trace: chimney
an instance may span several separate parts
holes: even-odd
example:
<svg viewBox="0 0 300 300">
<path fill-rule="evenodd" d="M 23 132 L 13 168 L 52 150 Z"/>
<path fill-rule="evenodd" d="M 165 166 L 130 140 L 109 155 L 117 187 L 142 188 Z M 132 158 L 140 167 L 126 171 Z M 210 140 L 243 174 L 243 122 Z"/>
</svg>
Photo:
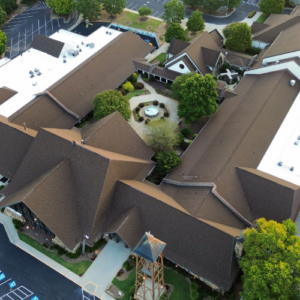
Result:
<svg viewBox="0 0 300 300">
<path fill-rule="evenodd" d="M 26 123 L 24 121 L 23 126 L 25 131 L 27 128 L 26 127 Z"/>
</svg>

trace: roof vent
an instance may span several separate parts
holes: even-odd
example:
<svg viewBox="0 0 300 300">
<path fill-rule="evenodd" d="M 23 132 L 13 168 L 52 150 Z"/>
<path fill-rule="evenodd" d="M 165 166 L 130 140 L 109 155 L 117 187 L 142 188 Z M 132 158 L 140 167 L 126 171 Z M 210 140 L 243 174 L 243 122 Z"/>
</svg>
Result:
<svg viewBox="0 0 300 300">
<path fill-rule="evenodd" d="M 268 66 L 268 62 L 263 62 L 263 66 L 265 67 Z"/>
<path fill-rule="evenodd" d="M 276 59 L 275 64 L 279 64 L 280 62 L 281 61 L 277 60 Z"/>
<path fill-rule="evenodd" d="M 108 31 L 106 31 L 106 34 L 108 34 Z"/>
<path fill-rule="evenodd" d="M 31 78 L 35 77 L 33 73 L 32 72 L 30 78 Z"/>
<path fill-rule="evenodd" d="M 79 48 L 79 45 L 77 45 L 76 48 Z"/>
<path fill-rule="evenodd" d="M 64 58 L 63 63 L 66 63 L 66 60 Z"/>
<path fill-rule="evenodd" d="M 37 73 L 38 77 L 39 76 L 43 74 L 40 72 Z"/>
<path fill-rule="evenodd" d="M 297 139 L 300 140 L 300 136 L 299 135 Z"/>
<path fill-rule="evenodd" d="M 86 47 L 89 47 L 89 44 L 86 44 Z"/>
<path fill-rule="evenodd" d="M 79 52 L 82 52 L 82 49 L 79 49 Z"/>
<path fill-rule="evenodd" d="M 296 147 L 299 143 L 299 141 L 297 141 L 293 143 L 295 144 L 293 145 L 296 145 Z"/>
<path fill-rule="evenodd" d="M 280 160 L 280 162 L 278 162 L 278 166 L 283 166 L 283 164 Z"/>
<path fill-rule="evenodd" d="M 70 49 L 68 52 L 69 55 L 75 57 L 79 55 L 79 52 L 78 51 L 74 49 Z"/>
<path fill-rule="evenodd" d="M 92 50 L 95 46 L 95 44 L 94 43 L 90 43 L 89 46 Z"/>
<path fill-rule="evenodd" d="M 35 86 L 37 85 L 37 82 L 36 82 L 31 85 Z"/>
<path fill-rule="evenodd" d="M 31 70 L 30 69 L 29 74 L 33 74 L 33 71 Z"/>
<path fill-rule="evenodd" d="M 63 55 L 63 58 L 66 58 L 66 55 Z"/>
<path fill-rule="evenodd" d="M 82 45 L 84 45 L 84 42 L 81 42 Z"/>
<path fill-rule="evenodd" d="M 296 82 L 295 80 L 290 80 L 290 84 L 291 86 L 295 86 Z"/>
<path fill-rule="evenodd" d="M 290 167 L 290 168 L 291 173 L 294 169 L 294 167 Z"/>
<path fill-rule="evenodd" d="M 112 35 L 112 32 L 109 32 L 109 35 Z"/>
<path fill-rule="evenodd" d="M 36 68 L 35 67 L 34 72 L 38 72 L 40 71 Z"/>
</svg>

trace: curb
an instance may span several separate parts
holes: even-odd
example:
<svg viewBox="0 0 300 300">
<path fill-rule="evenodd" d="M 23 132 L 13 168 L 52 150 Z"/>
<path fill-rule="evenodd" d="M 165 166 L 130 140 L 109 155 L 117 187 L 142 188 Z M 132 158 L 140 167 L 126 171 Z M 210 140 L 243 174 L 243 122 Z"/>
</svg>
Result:
<svg viewBox="0 0 300 300">
<path fill-rule="evenodd" d="M 222 18 L 220 19 L 225 18 L 226 18 L 232 15 L 236 10 L 235 7 L 232 12 L 229 14 L 225 16 L 218 16 L 212 15 L 205 13 L 202 12 L 202 14 L 208 16 L 218 18 Z M 186 9 L 185 10 L 185 11 L 189 11 L 194 12 L 194 10 Z"/>
</svg>

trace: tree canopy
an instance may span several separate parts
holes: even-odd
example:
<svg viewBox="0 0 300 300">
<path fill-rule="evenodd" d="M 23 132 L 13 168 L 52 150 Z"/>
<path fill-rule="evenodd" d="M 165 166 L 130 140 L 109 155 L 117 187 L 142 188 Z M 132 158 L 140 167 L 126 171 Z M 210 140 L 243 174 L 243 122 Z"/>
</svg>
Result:
<svg viewBox="0 0 300 300">
<path fill-rule="evenodd" d="M 247 49 L 251 47 L 252 42 L 251 27 L 246 24 L 248 23 L 238 23 L 236 22 L 226 26 L 223 30 L 223 33 L 226 39 L 225 44 L 227 48 L 235 51 L 242 52 L 246 51 Z"/>
<path fill-rule="evenodd" d="M 216 11 L 220 9 L 224 4 L 223 1 L 219 0 L 202 0 L 201 3 L 202 1 L 201 5 L 205 10 L 210 11 Z"/>
<path fill-rule="evenodd" d="M 6 51 L 7 39 L 5 32 L 4 32 L 0 30 L 0 55 L 1 55 Z"/>
<path fill-rule="evenodd" d="M 46 0 L 47 5 L 55 10 L 57 14 L 68 14 L 74 10 L 76 5 L 75 2 L 75 0 Z"/>
<path fill-rule="evenodd" d="M 285 0 L 261 0 L 260 4 L 260 8 L 263 13 L 267 15 L 274 14 L 282 14 L 283 10 L 284 10 Z"/>
<path fill-rule="evenodd" d="M 202 17 L 202 13 L 197 10 L 193 12 L 192 12 L 188 19 L 186 25 L 189 31 L 195 32 L 199 31 L 204 30 L 205 26 L 205 23 Z"/>
<path fill-rule="evenodd" d="M 175 78 L 175 79 L 171 87 L 172 93 L 173 98 L 179 101 L 181 100 L 181 94 L 182 86 L 186 81 L 188 79 L 196 75 L 196 73 L 194 72 L 190 72 L 183 74 Z"/>
<path fill-rule="evenodd" d="M 145 18 L 147 16 L 151 15 L 151 14 L 153 10 L 146 6 L 141 6 L 138 10 L 139 15 L 143 18 Z"/>
<path fill-rule="evenodd" d="M 185 34 L 184 30 L 180 24 L 176 23 L 172 23 L 168 28 L 165 34 L 165 41 L 168 43 L 170 43 L 173 37 L 179 40 L 185 41 Z"/>
<path fill-rule="evenodd" d="M 237 7 L 241 5 L 242 0 L 229 0 L 228 4 L 228 8 L 231 9 L 235 7 Z"/>
<path fill-rule="evenodd" d="M 14 0 L 0 0 L 0 5 L 4 11 L 8 14 L 10 13 L 18 7 L 17 3 L 16 2 L 18 1 Z"/>
<path fill-rule="evenodd" d="M 95 106 L 94 111 L 94 117 L 98 120 L 106 116 L 107 116 L 116 111 L 120 111 L 119 112 L 124 118 L 127 122 L 130 118 L 131 114 L 130 105 L 128 99 L 121 94 L 120 92 L 113 90 L 108 90 L 96 95 L 93 102 Z"/>
<path fill-rule="evenodd" d="M 300 284 L 300 240 L 297 235 L 297 229 L 295 224 L 289 219 L 285 221 L 281 224 L 274 221 L 267 221 L 263 218 L 256 221 L 256 227 L 246 229 L 244 233 L 244 245 L 245 255 L 241 258 L 240 265 L 244 274 L 242 277 L 244 284 L 244 290 L 241 294 L 243 300 L 300 300 L 299 288 Z"/>
<path fill-rule="evenodd" d="M 164 15 L 163 13 L 162 18 L 166 23 L 170 24 L 171 23 L 181 23 L 185 16 L 185 13 L 183 3 L 179 0 L 174 0 L 167 2 L 164 6 Z"/>
<path fill-rule="evenodd" d="M 0 26 L 6 22 L 7 20 L 7 14 L 1 6 L 0 7 Z"/>
<path fill-rule="evenodd" d="M 173 167 L 174 168 L 181 163 L 181 158 L 177 155 L 175 151 L 167 151 L 169 152 L 164 152 L 158 153 L 155 157 L 157 161 L 157 164 L 156 169 L 160 175 L 164 177 L 165 176 L 172 171 Z"/>
<path fill-rule="evenodd" d="M 159 120 L 153 120 L 148 123 L 147 127 L 147 131 L 145 138 L 146 143 L 156 152 L 161 152 L 172 151 L 175 145 L 179 144 L 179 140 L 178 127 L 176 123 L 172 122 L 168 120 L 157 119 Z"/>
<path fill-rule="evenodd" d="M 76 3 L 76 8 L 78 12 L 78 13 L 82 14 L 84 19 L 93 20 L 91 19 L 95 19 L 102 14 L 100 12 L 100 7 L 101 1 L 99 0 L 77 0 Z"/>
<path fill-rule="evenodd" d="M 216 91 L 217 84 L 212 75 L 208 74 L 204 76 L 197 74 L 193 74 L 195 75 L 187 79 L 185 83 L 181 85 L 181 100 L 178 106 L 178 116 L 185 119 L 185 123 L 190 123 L 190 122 L 199 120 L 202 116 L 209 116 L 217 111 L 218 106 L 217 103 L 218 95 Z"/>
<path fill-rule="evenodd" d="M 117 14 L 121 14 L 126 6 L 126 0 L 102 0 L 103 5 L 103 9 L 109 14 L 112 16 L 114 16 Z"/>
</svg>

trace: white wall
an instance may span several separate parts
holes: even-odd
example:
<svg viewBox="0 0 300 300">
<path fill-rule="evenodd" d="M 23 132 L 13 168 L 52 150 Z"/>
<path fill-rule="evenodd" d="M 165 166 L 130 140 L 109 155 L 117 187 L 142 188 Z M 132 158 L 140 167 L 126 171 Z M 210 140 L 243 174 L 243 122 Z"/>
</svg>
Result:
<svg viewBox="0 0 300 300">
<path fill-rule="evenodd" d="M 175 71 L 182 74 L 188 73 L 192 72 L 191 71 L 183 61 L 182 60 L 178 62 L 170 67 L 167 68 L 170 70 Z M 183 69 L 178 66 L 181 64 L 185 67 Z"/>
<path fill-rule="evenodd" d="M 252 44 L 251 45 L 252 47 L 256 47 L 262 49 L 264 49 L 268 44 L 269 43 L 260 42 L 262 41 L 252 40 Z"/>
<path fill-rule="evenodd" d="M 300 51 L 295 51 L 293 52 L 287 53 L 275 56 L 269 57 L 263 59 L 263 63 L 268 62 L 273 62 L 279 60 L 279 61 L 282 60 L 291 58 L 296 57 L 300 57 Z"/>
</svg>

